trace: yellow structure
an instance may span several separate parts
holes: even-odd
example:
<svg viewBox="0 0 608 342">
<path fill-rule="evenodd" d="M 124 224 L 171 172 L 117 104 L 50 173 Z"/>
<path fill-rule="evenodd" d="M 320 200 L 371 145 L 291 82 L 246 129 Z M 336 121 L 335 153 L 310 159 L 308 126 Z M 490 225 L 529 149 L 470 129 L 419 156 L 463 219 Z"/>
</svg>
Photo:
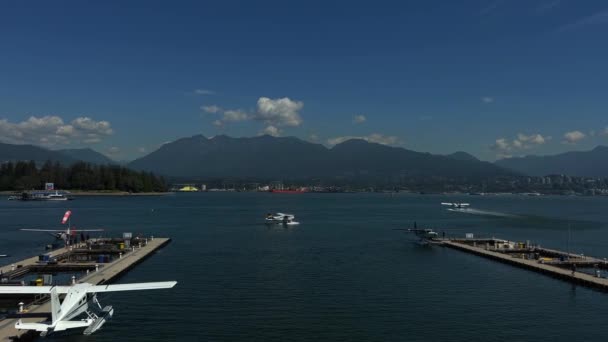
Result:
<svg viewBox="0 0 608 342">
<path fill-rule="evenodd" d="M 195 192 L 199 191 L 199 189 L 193 186 L 185 186 L 181 188 L 177 191 L 184 192 Z"/>
</svg>

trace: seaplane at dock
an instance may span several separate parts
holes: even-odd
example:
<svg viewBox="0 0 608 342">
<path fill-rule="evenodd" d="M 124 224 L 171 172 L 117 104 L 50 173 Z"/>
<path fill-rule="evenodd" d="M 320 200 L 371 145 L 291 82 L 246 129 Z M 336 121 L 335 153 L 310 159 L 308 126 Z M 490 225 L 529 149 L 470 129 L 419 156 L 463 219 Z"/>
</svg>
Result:
<svg viewBox="0 0 608 342">
<path fill-rule="evenodd" d="M 418 228 L 416 221 L 413 228 L 398 228 L 394 230 L 402 230 L 408 232 L 413 233 L 416 238 L 416 243 L 421 245 L 425 245 L 436 244 L 440 243 L 439 234 L 430 228 Z"/>
<path fill-rule="evenodd" d="M 65 242 L 66 246 L 69 245 L 71 240 L 74 239 L 77 233 L 90 232 L 98 232 L 105 231 L 102 229 L 73 229 L 71 225 L 71 210 L 67 210 L 64 215 L 61 222 L 63 224 L 67 224 L 67 228 L 59 230 L 55 229 L 19 229 L 22 231 L 39 232 L 43 232 L 48 233 L 55 237 L 57 240 L 61 240 Z"/>
<path fill-rule="evenodd" d="M 90 335 L 98 330 L 113 316 L 114 310 L 111 306 L 102 307 L 97 298 L 97 293 L 163 289 L 173 288 L 177 283 L 176 281 L 137 283 L 109 285 L 95 285 L 87 283 L 80 283 L 67 286 L 0 286 L 0 294 L 34 294 L 50 296 L 51 308 L 50 319 L 48 313 L 19 313 L 11 315 L 11 318 L 18 318 L 14 328 L 21 330 L 31 330 L 39 332 L 42 337 L 58 332 L 70 329 L 85 328 L 83 334 Z M 23 322 L 21 318 L 34 318 L 37 317 L 46 317 L 47 321 L 39 322 Z"/>
</svg>

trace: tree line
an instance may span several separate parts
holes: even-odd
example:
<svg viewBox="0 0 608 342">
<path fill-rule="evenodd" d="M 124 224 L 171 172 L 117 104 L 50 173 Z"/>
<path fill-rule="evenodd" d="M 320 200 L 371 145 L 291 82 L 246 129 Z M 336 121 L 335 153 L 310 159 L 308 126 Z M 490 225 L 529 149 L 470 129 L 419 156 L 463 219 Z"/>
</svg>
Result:
<svg viewBox="0 0 608 342">
<path fill-rule="evenodd" d="M 48 161 L 38 167 L 34 161 L 4 162 L 0 167 L 0 191 L 21 191 L 37 189 L 43 189 L 46 182 L 54 183 L 56 189 L 110 191 L 147 192 L 158 192 L 167 191 L 167 185 L 164 179 L 148 172 L 139 172 L 117 165 L 99 165 L 82 162 L 78 162 L 66 167 L 57 162 Z"/>
</svg>

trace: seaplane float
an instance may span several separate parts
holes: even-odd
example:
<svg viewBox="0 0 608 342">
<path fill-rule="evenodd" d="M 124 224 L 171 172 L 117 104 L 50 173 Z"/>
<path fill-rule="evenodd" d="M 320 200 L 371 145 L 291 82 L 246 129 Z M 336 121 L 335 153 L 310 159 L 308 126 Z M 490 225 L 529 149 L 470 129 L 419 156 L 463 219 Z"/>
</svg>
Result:
<svg viewBox="0 0 608 342">
<path fill-rule="evenodd" d="M 446 210 L 455 211 L 462 211 L 467 210 L 470 205 L 469 203 L 463 203 L 457 202 L 453 203 L 449 202 L 442 202 L 441 205 L 450 207 Z"/>
<path fill-rule="evenodd" d="M 0 294 L 28 294 L 49 295 L 51 304 L 50 319 L 48 313 L 21 313 L 10 316 L 19 318 L 14 327 L 19 330 L 31 330 L 39 332 L 44 337 L 56 332 L 64 331 L 70 329 L 85 328 L 84 334 L 89 335 L 100 329 L 108 319 L 112 318 L 114 311 L 111 305 L 102 308 L 97 298 L 97 293 L 142 290 L 167 289 L 174 287 L 177 283 L 176 281 L 137 283 L 109 285 L 95 285 L 87 283 L 80 283 L 67 286 L 0 286 Z M 39 322 L 23 322 L 22 318 L 34 318 L 37 317 L 46 317 L 47 321 Z M 62 300 L 59 298 L 64 295 Z"/>
<path fill-rule="evenodd" d="M 65 242 L 66 246 L 70 244 L 70 240 L 71 240 L 76 236 L 77 232 L 83 233 L 84 232 L 99 232 L 104 230 L 102 229 L 79 229 L 77 231 L 71 227 L 71 210 L 67 210 L 64 215 L 61 222 L 63 224 L 67 224 L 67 228 L 62 230 L 52 229 L 20 229 L 21 231 L 44 232 L 48 233 L 55 237 L 57 240 L 61 240 Z"/>
<path fill-rule="evenodd" d="M 268 213 L 266 216 L 265 220 L 266 224 L 274 224 L 293 225 L 297 225 L 300 223 L 296 221 L 295 220 L 295 216 L 291 214 L 279 213 Z"/>
</svg>

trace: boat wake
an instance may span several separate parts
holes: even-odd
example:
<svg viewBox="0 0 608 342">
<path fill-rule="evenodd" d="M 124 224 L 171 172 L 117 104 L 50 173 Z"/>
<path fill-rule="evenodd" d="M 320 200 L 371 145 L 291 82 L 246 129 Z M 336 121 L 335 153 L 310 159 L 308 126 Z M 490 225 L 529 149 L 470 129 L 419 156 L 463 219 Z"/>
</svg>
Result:
<svg viewBox="0 0 608 342">
<path fill-rule="evenodd" d="M 468 208 L 448 208 L 450 209 L 446 209 L 449 211 L 474 215 L 490 216 L 515 218 L 520 217 L 517 215 L 506 213 L 491 211 L 483 210 Z"/>
</svg>

